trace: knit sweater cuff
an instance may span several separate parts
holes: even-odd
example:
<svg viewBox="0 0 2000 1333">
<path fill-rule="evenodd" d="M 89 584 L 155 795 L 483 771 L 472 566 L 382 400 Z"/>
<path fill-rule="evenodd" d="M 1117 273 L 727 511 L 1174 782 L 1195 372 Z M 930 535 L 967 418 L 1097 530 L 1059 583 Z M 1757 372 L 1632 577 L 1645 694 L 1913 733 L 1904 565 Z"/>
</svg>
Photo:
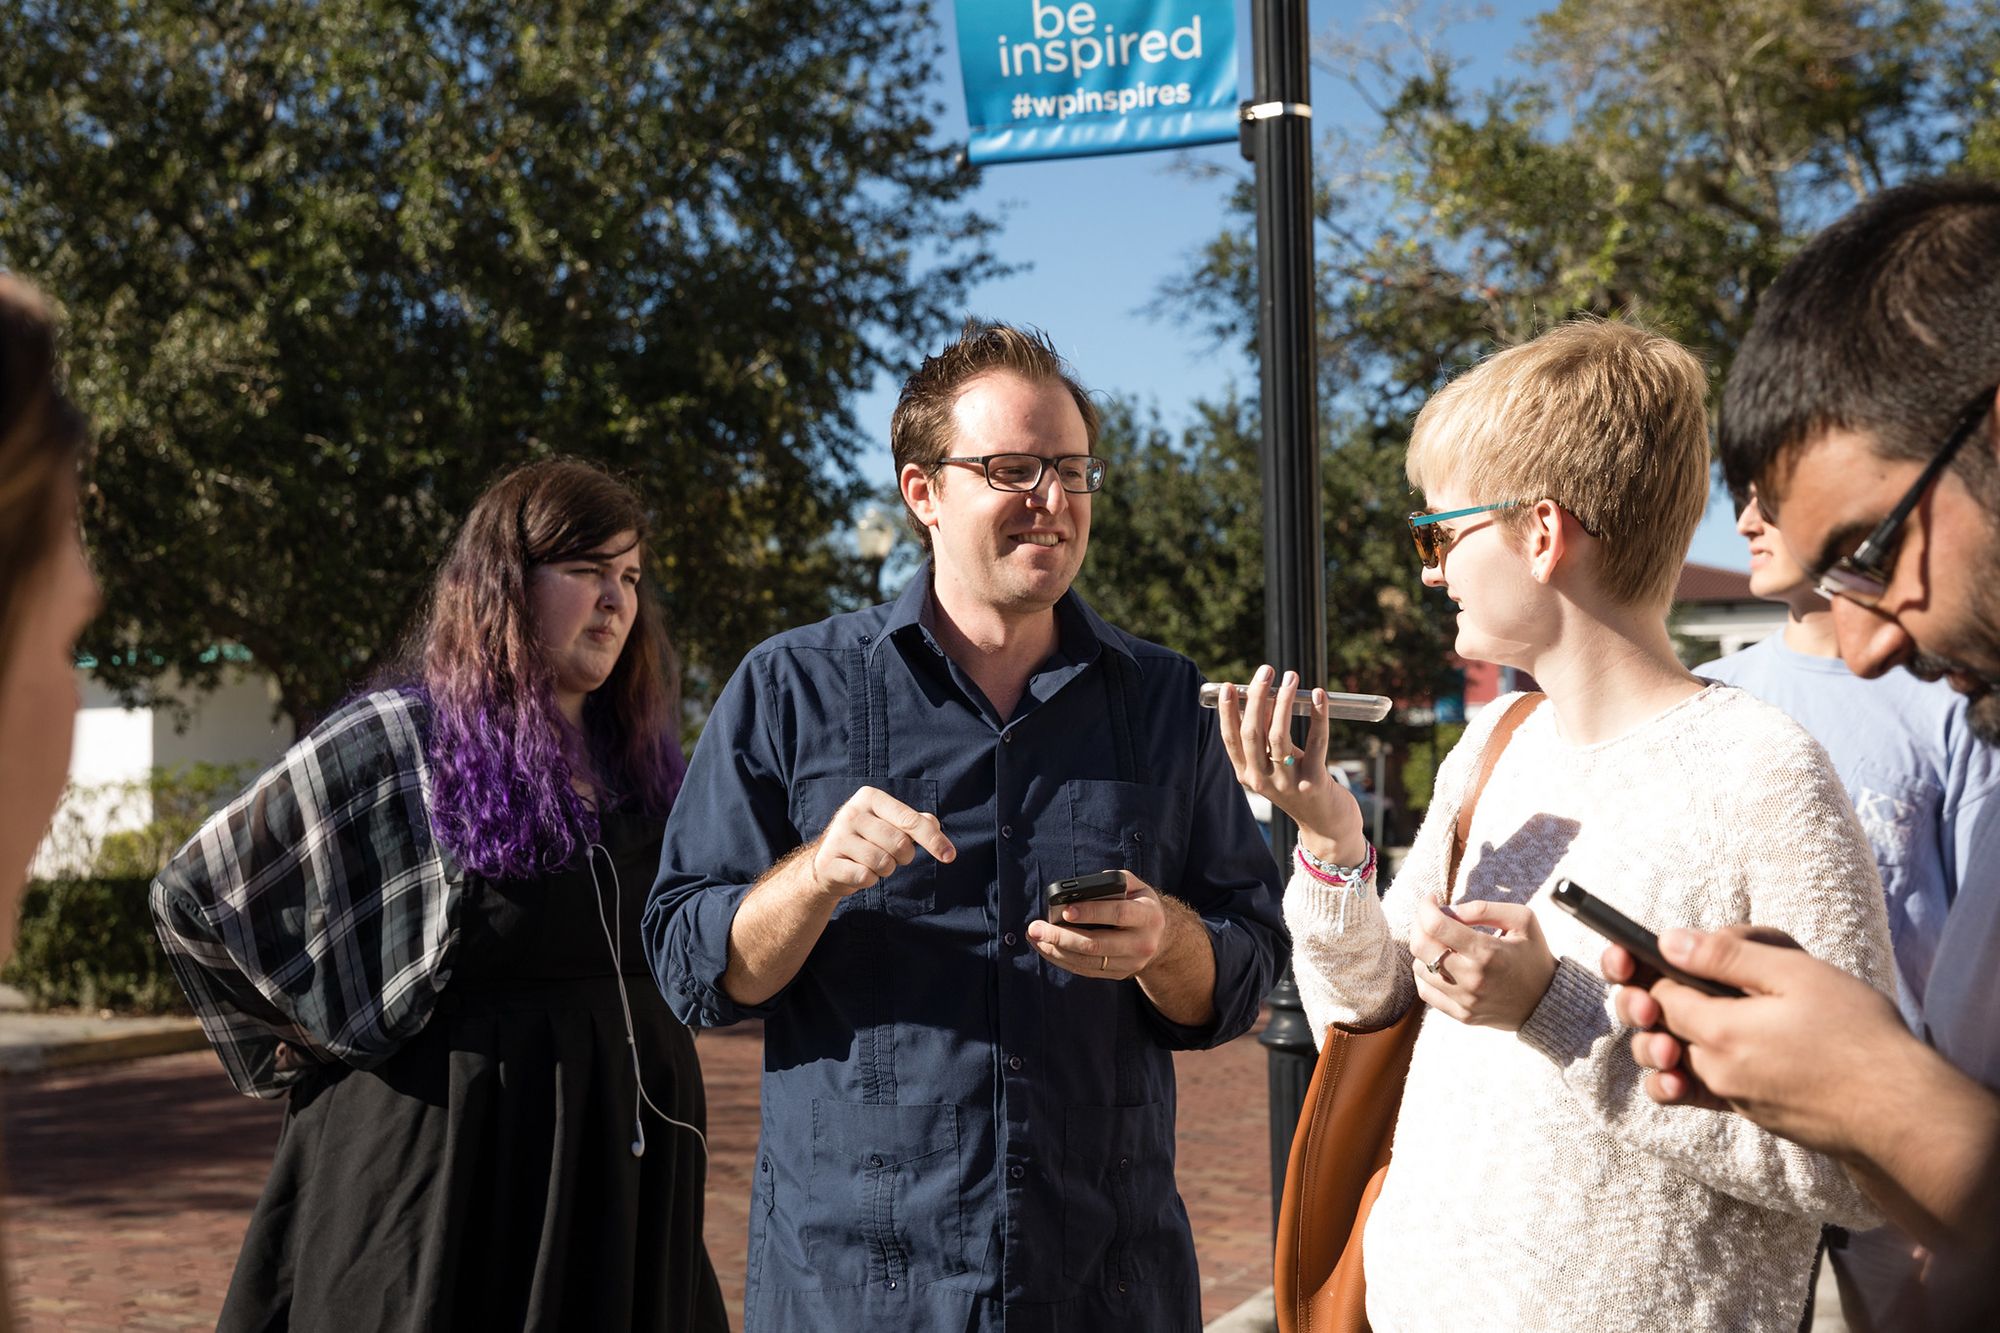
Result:
<svg viewBox="0 0 2000 1333">
<path fill-rule="evenodd" d="M 1352 888 L 1336 888 L 1326 884 L 1296 865 L 1286 893 L 1288 913 L 1309 922 L 1330 926 L 1335 933 L 1344 933 L 1351 918 L 1350 914 L 1358 910 L 1362 899 L 1377 900 L 1377 878 L 1373 872 Z"/>
<path fill-rule="evenodd" d="M 1595 1041 L 1610 1031 L 1610 1020 L 1605 1007 L 1606 983 L 1570 958 L 1558 958 L 1557 967 L 1546 992 L 1518 1033 L 1522 1041 L 1560 1066 L 1586 1057 Z"/>
</svg>

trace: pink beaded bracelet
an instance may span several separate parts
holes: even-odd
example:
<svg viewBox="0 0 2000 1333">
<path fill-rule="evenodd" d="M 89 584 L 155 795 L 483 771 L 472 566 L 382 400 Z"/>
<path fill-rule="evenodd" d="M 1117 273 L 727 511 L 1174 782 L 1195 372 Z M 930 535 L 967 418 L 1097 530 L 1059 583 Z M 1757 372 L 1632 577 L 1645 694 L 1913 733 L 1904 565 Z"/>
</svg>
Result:
<svg viewBox="0 0 2000 1333">
<path fill-rule="evenodd" d="M 1367 845 L 1366 855 L 1358 866 L 1351 868 L 1333 866 L 1314 857 L 1301 844 L 1296 847 L 1298 865 L 1314 879 L 1332 888 L 1351 889 L 1359 887 L 1374 873 L 1376 866 L 1376 852 L 1372 843 Z"/>
</svg>

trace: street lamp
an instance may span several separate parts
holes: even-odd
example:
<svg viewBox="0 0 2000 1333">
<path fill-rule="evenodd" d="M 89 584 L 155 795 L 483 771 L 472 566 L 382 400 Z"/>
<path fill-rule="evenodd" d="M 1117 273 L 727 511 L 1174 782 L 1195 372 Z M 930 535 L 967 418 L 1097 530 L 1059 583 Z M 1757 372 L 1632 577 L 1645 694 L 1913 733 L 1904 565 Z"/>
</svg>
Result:
<svg viewBox="0 0 2000 1333">
<path fill-rule="evenodd" d="M 892 515 L 881 504 L 871 504 L 862 511 L 855 521 L 855 538 L 858 551 L 861 557 L 879 565 L 887 559 L 896 541 L 896 526 Z"/>
<path fill-rule="evenodd" d="M 856 518 L 854 525 L 856 549 L 861 558 L 869 562 L 873 571 L 872 593 L 880 598 L 882 576 L 897 540 L 897 525 L 894 517 L 882 504 L 869 504 Z"/>
</svg>

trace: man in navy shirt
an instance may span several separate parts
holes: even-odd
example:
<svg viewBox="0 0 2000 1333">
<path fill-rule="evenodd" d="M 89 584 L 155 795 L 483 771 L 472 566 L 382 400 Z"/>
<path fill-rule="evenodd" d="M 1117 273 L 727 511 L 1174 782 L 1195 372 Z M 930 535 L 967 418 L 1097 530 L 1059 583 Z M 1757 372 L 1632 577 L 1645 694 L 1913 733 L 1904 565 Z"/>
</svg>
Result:
<svg viewBox="0 0 2000 1333">
<path fill-rule="evenodd" d="M 1277 873 L 1197 696 L 1202 676 L 1188 660 L 1108 626 L 1070 588 L 1086 552 L 1093 495 L 1103 481 L 1094 405 L 1044 338 L 1001 325 L 973 324 L 906 382 L 891 427 L 901 494 L 932 559 L 896 601 L 776 636 L 746 657 L 713 711 L 670 822 L 643 929 L 655 976 L 688 1024 L 765 1020 L 762 1132 L 751 1208 L 747 1329 L 1199 1329 L 1200 1303 L 1192 1236 L 1175 1184 L 1173 1050 L 1211 1047 L 1247 1030 L 1286 956 Z M 1044 913 L 1049 882 L 1108 869 L 1126 873 L 1124 896 Z"/>
</svg>

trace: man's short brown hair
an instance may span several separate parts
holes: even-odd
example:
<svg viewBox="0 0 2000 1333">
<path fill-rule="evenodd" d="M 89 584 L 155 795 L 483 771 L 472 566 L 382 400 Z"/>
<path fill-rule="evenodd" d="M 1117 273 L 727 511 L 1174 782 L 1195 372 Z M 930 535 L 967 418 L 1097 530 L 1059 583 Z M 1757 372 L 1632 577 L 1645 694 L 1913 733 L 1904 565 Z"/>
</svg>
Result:
<svg viewBox="0 0 2000 1333">
<path fill-rule="evenodd" d="M 1565 323 L 1530 341 L 1495 354 L 1430 398 L 1416 420 L 1406 467 L 1411 483 L 1426 491 L 1456 485 L 1472 504 L 1553 499 L 1602 543 L 1601 585 L 1606 594 L 1624 604 L 1668 605 L 1708 496 L 1710 474 L 1706 404 L 1707 378 L 1701 359 L 1677 342 L 1631 323 L 1582 318 Z M 1521 523 L 1526 511 L 1503 511 L 1496 517 L 1511 526 Z"/>
<path fill-rule="evenodd" d="M 1088 447 L 1094 448 L 1100 433 L 1101 420 L 1091 397 L 1043 331 L 969 318 L 955 341 L 925 360 L 904 384 L 892 417 L 890 434 L 893 463 L 899 480 L 906 465 L 914 464 L 935 475 L 954 443 L 952 414 L 959 396 L 978 378 L 996 372 L 1012 373 L 1034 384 L 1060 383 L 1069 393 L 1083 419 Z M 930 544 L 929 531 L 906 506 L 906 519 L 928 551 Z"/>
</svg>

